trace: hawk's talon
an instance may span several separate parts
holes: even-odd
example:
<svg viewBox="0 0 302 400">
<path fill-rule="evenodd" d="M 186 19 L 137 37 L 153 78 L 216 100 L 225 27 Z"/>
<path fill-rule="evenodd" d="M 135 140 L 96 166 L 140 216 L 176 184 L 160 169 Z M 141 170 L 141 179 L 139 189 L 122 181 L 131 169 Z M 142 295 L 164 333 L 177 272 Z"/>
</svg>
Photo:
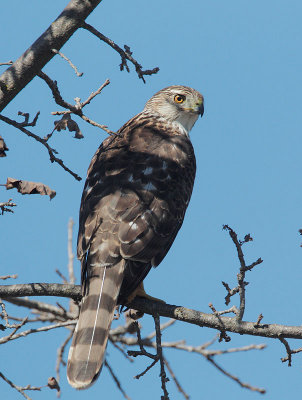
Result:
<svg viewBox="0 0 302 400">
<path fill-rule="evenodd" d="M 143 282 L 141 282 L 137 288 L 129 295 L 127 300 L 127 304 L 131 303 L 134 298 L 136 297 L 140 297 L 153 301 L 160 302 L 166 304 L 166 302 L 160 299 L 153 297 L 149 295 L 145 292 Z"/>
</svg>

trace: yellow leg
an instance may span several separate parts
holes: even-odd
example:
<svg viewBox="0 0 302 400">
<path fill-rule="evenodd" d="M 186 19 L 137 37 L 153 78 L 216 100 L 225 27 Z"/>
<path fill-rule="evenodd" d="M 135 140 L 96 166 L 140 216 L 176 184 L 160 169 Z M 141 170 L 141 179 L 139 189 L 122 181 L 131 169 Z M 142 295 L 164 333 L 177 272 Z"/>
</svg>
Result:
<svg viewBox="0 0 302 400">
<path fill-rule="evenodd" d="M 165 303 L 163 300 L 153 297 L 149 295 L 145 292 L 143 282 L 140 283 L 140 284 L 132 293 L 128 298 L 128 303 L 130 303 L 137 295 L 137 297 L 141 297 L 154 301 Z"/>
</svg>

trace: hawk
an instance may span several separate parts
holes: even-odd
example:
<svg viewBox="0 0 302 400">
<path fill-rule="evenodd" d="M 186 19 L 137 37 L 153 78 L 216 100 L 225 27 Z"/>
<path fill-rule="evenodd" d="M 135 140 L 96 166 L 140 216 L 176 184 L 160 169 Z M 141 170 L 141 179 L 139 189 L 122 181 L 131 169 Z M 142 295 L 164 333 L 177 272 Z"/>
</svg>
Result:
<svg viewBox="0 0 302 400">
<path fill-rule="evenodd" d="M 158 266 L 169 250 L 183 222 L 184 217 L 192 192 L 196 168 L 195 157 L 189 134 L 199 115 L 203 115 L 203 97 L 199 92 L 189 87 L 176 85 L 158 91 L 146 104 L 143 111 L 128 121 L 116 134 L 105 139 L 95 154 L 89 167 L 80 207 L 78 242 L 77 254 L 81 261 L 82 281 L 82 298 L 79 319 L 76 326 L 68 358 L 67 375 L 69 383 L 76 389 L 88 388 L 97 379 L 102 367 L 109 331 L 117 304 L 127 304 L 137 295 L 148 297 L 144 292 L 142 282 L 152 267 Z"/>
</svg>

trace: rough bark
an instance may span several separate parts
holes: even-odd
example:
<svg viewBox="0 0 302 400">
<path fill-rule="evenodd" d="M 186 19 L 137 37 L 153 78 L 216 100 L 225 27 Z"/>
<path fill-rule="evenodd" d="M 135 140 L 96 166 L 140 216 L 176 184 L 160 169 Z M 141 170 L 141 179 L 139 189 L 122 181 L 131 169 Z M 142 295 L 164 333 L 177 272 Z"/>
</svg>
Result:
<svg viewBox="0 0 302 400">
<path fill-rule="evenodd" d="M 38 73 L 56 54 L 52 49 L 59 50 L 69 39 L 73 34 L 82 24 L 92 11 L 97 7 L 101 0 L 71 0 L 64 10 L 42 35 L 11 65 L 0 77 L 0 113 L 9 103 Z"/>
<path fill-rule="evenodd" d="M 139 311 L 152 315 L 158 314 L 161 316 L 173 318 L 177 320 L 197 325 L 201 327 L 209 327 L 224 332 L 226 331 L 241 334 L 271 338 L 289 338 L 302 339 L 302 326 L 289 326 L 277 324 L 258 324 L 255 322 L 239 321 L 234 317 L 224 317 L 220 315 L 213 314 L 209 314 L 179 306 L 166 304 L 152 301 L 140 298 L 136 298 L 131 302 L 130 307 Z M 81 290 L 79 285 L 62 284 L 35 283 L 27 284 L 5 285 L 0 286 L 0 297 L 9 301 L 11 297 L 32 296 L 50 296 L 67 297 L 79 300 L 81 296 Z"/>
</svg>

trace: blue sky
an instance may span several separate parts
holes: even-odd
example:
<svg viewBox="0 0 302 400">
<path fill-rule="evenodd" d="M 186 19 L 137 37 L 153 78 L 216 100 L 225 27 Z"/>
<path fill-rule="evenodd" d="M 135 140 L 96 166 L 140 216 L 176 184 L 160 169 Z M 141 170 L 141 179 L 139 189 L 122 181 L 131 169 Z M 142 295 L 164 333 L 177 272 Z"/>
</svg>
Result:
<svg viewBox="0 0 302 400">
<path fill-rule="evenodd" d="M 130 74 L 119 71 L 120 56 L 86 31 L 78 31 L 62 50 L 85 74 L 79 79 L 65 61 L 56 56 L 43 70 L 57 80 L 63 96 L 71 103 L 76 96 L 84 100 L 109 77 L 111 84 L 86 109 L 87 116 L 115 130 L 143 108 L 144 104 L 157 90 L 172 84 L 186 84 L 202 92 L 205 98 L 205 115 L 196 124 L 190 136 L 196 151 L 198 169 L 193 195 L 184 224 L 171 250 L 159 268 L 151 272 L 144 283 L 148 292 L 171 303 L 209 312 L 208 303 L 212 302 L 217 309 L 224 309 L 224 289 L 221 284 L 222 279 L 234 287 L 238 268 L 234 246 L 221 225 L 230 224 L 241 237 L 250 232 L 255 241 L 244 246 L 247 262 L 263 257 L 264 263 L 248 275 L 246 320 L 255 321 L 262 311 L 265 323 L 301 324 L 301 250 L 298 229 L 302 227 L 301 210 L 301 88 L 302 84 L 301 25 L 302 5 L 300 1 L 207 1 L 202 0 L 154 2 L 104 0 L 87 21 L 120 45 L 129 44 L 135 58 L 147 69 L 158 66 L 161 72 L 146 79 L 146 84 L 139 80 L 132 66 Z M 0 188 L 0 202 L 12 197 L 18 205 L 14 214 L 1 215 L 1 275 L 18 272 L 18 282 L 58 282 L 56 267 L 65 273 L 67 262 L 67 223 L 71 216 L 77 222 L 80 199 L 84 181 L 78 183 L 58 166 L 49 162 L 48 154 L 40 145 L 13 128 L 1 123 L 0 132 L 9 148 L 8 156 L 0 160 L 0 183 L 5 183 L 7 177 L 43 182 L 58 192 L 53 201 L 41 196 L 24 196 Z M 217 359 L 223 367 L 246 382 L 267 389 L 266 399 L 294 398 L 301 393 L 301 356 L 294 357 L 291 369 L 279 361 L 286 351 L 278 341 L 232 335 L 230 344 L 216 344 L 215 348 L 235 347 L 252 343 L 267 343 L 267 350 L 225 356 Z M 42 385 L 54 372 L 57 348 L 66 337 L 66 330 L 62 329 L 29 337 L 1 346 L 2 372 L 19 385 Z M 65 3 L 61 1 L 43 2 L 16 0 L 2 4 L 0 62 L 16 59 L 49 25 L 61 11 Z M 226 394 L 235 399 L 257 399 L 260 395 L 239 387 L 198 356 L 170 350 L 165 352 L 177 376 L 193 400 L 210 398 L 215 400 Z M 59 110 L 44 82 L 36 77 L 9 105 L 2 114 L 18 120 L 17 112 L 41 113 L 35 132 L 43 137 L 52 130 L 55 118 L 50 115 L 51 111 Z M 81 141 L 73 139 L 69 132 L 56 133 L 50 142 L 69 167 L 84 178 L 92 155 L 106 134 L 77 119 L 85 138 Z M 130 365 L 114 348 L 108 347 L 109 360 L 131 399 L 160 399 L 159 369 L 155 368 L 137 382 L 132 377 L 144 369 L 148 360 L 139 360 Z M 103 398 L 122 399 L 105 368 L 98 382 L 86 392 L 76 392 L 67 385 L 64 371 L 62 375 L 62 398 L 86 399 Z M 214 331 L 177 323 L 163 335 L 163 341 L 185 339 L 188 344 L 199 345 L 216 335 Z M 18 394 L 0 380 L 2 397 L 8 400 L 17 398 Z M 53 399 L 56 393 L 45 390 L 28 394 L 34 399 Z M 152 318 L 146 315 L 142 321 L 145 334 L 152 329 Z M 182 399 L 171 381 L 167 387 L 173 400 Z M 291 343 L 294 348 L 301 347 L 301 342 Z M 79 283 L 79 266 L 77 262 L 77 275 Z"/>
</svg>

